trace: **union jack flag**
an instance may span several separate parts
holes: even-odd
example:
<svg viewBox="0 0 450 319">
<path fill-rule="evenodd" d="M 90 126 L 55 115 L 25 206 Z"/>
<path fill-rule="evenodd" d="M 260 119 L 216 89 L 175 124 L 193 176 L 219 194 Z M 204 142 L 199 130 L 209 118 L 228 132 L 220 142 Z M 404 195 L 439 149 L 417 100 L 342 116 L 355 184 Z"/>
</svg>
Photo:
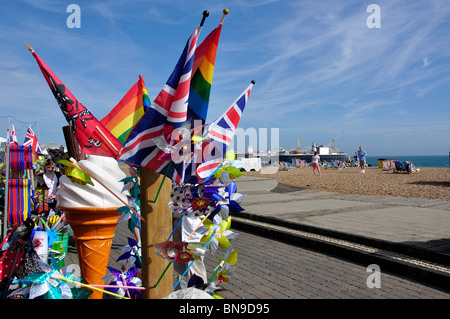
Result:
<svg viewBox="0 0 450 319">
<path fill-rule="evenodd" d="M 36 153 L 43 153 L 43 151 L 41 147 L 35 134 L 31 128 L 32 127 L 28 127 L 28 129 L 26 133 L 23 145 L 26 146 L 32 145 L 32 151 Z"/>
<path fill-rule="evenodd" d="M 120 152 L 119 158 L 127 161 L 133 164 L 145 167 L 155 172 L 164 174 L 168 168 L 167 176 L 177 183 L 183 182 L 184 176 L 184 162 L 166 167 L 172 162 L 160 158 L 164 153 L 155 143 L 154 139 L 163 136 L 168 128 L 180 128 L 187 120 L 187 113 L 190 85 L 194 54 L 196 48 L 197 40 L 201 27 L 197 26 L 192 33 L 174 70 L 162 90 L 130 134 Z"/>
<path fill-rule="evenodd" d="M 227 111 L 208 127 L 206 138 L 210 142 L 204 142 L 202 146 L 203 154 L 208 154 L 196 170 L 199 180 L 203 180 L 211 175 L 220 166 L 233 138 L 237 127 L 249 97 L 252 88 L 255 83 L 253 80 L 252 82 L 244 91 L 236 101 L 229 107 Z"/>
</svg>

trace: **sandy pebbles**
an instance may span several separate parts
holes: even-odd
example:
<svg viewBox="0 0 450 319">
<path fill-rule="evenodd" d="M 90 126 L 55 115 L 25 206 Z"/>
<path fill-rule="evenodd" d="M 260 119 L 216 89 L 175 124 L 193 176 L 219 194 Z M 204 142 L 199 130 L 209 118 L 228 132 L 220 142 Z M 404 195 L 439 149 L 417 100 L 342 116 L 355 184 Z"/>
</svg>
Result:
<svg viewBox="0 0 450 319">
<path fill-rule="evenodd" d="M 335 192 L 345 194 L 377 195 L 386 196 L 424 198 L 450 200 L 450 168 L 420 168 L 420 172 L 411 174 L 395 173 L 372 167 L 366 169 L 366 174 L 361 174 L 359 168 L 353 167 L 341 169 L 329 168 L 325 169 L 321 168 L 321 176 L 314 175 L 311 167 L 297 168 L 286 171 L 279 171 L 274 174 L 262 174 L 259 172 L 245 172 L 245 175 L 266 177 L 276 179 L 281 183 L 318 190 Z"/>
</svg>

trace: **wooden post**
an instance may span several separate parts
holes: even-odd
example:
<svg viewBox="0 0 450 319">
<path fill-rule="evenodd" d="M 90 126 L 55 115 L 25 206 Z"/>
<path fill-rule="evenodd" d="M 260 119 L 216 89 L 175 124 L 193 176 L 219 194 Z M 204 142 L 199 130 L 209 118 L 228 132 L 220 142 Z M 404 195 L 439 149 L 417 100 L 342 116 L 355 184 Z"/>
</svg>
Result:
<svg viewBox="0 0 450 319">
<path fill-rule="evenodd" d="M 70 126 L 63 126 L 63 131 L 67 148 L 69 157 L 73 157 L 76 161 L 80 161 L 86 159 L 86 155 L 83 153 L 79 144 L 74 135 Z"/>
<path fill-rule="evenodd" d="M 141 215 L 145 221 L 141 225 L 142 276 L 142 282 L 145 289 L 142 295 L 143 299 L 162 299 L 172 292 L 173 284 L 173 273 L 172 266 L 168 269 L 156 288 L 153 288 L 165 270 L 167 265 L 167 260 L 159 256 L 155 255 L 156 250 L 153 245 L 167 240 L 172 231 L 172 214 L 168 204 L 170 200 L 171 180 L 167 178 L 165 179 L 161 189 L 156 203 L 152 203 L 165 176 L 142 167 L 141 168 L 141 186 Z"/>
</svg>

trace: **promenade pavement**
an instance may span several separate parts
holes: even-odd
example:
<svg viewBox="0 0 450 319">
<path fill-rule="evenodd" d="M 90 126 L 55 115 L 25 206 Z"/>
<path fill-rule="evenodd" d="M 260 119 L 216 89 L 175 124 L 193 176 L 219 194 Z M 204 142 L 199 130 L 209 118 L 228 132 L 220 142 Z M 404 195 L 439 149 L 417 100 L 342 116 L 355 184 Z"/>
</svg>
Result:
<svg viewBox="0 0 450 319">
<path fill-rule="evenodd" d="M 250 240 L 245 232 L 257 233 L 258 223 L 263 223 L 262 228 L 281 226 L 281 231 L 260 232 L 261 238 L 275 237 L 272 233 L 285 233 L 285 229 L 295 229 L 307 232 L 311 231 L 321 235 L 350 240 L 356 245 L 344 250 L 351 251 L 360 244 L 375 244 L 384 249 L 398 251 L 398 246 L 392 247 L 391 244 L 407 248 L 399 251 L 418 250 L 421 256 L 427 256 L 426 251 L 446 265 L 444 271 L 439 270 L 439 276 L 431 280 L 432 285 L 436 284 L 445 290 L 449 290 L 450 230 L 450 201 L 412 198 L 405 198 L 377 196 L 345 195 L 329 192 L 323 192 L 280 184 L 276 180 L 266 177 L 241 176 L 237 181 L 238 192 L 247 195 L 241 205 L 246 209 L 232 218 L 232 227 L 242 230 L 246 240 Z M 118 248 L 127 245 L 126 237 L 133 237 L 124 222 L 117 227 L 112 247 L 109 266 L 120 268 L 120 264 L 115 261 L 123 252 Z M 383 263 L 383 260 L 373 259 L 379 251 L 370 254 L 370 259 L 359 258 L 362 265 Z M 65 264 L 78 263 L 76 249 L 71 246 Z M 302 234 L 289 240 L 301 247 L 307 242 L 301 241 Z M 335 278 L 345 277 L 342 285 L 355 280 L 340 272 Z M 327 298 L 329 292 L 312 294 L 313 297 Z M 246 298 L 262 298 L 247 290 Z M 311 263 L 311 269 L 317 269 L 317 255 Z M 349 290 L 349 295 L 339 295 L 346 298 L 355 294 L 355 290 Z M 230 286 L 245 292 L 246 287 Z M 266 286 L 272 293 L 281 291 Z M 266 297 L 277 298 L 277 295 L 261 295 Z M 268 244 L 260 243 L 263 251 Z M 231 294 L 224 297 L 239 298 Z M 276 271 L 272 271 L 270 276 L 275 276 Z M 274 261 L 278 260 L 280 256 L 274 256 Z M 404 269 L 400 268 L 400 275 L 404 273 Z M 434 270 L 426 272 L 435 275 Z M 343 253 L 344 258 L 348 257 L 348 253 Z M 407 291 L 409 286 L 405 286 L 403 291 Z M 326 259 L 330 262 L 337 263 L 331 259 Z M 417 275 L 417 269 L 411 271 Z M 241 279 L 248 281 L 250 277 Z M 363 274 L 366 268 L 361 268 Z M 302 288 L 303 293 L 309 293 Z M 368 291 L 363 291 L 362 297 Z M 252 241 L 257 242 L 256 236 Z M 363 255 L 355 254 L 358 258 Z M 449 296 L 444 294 L 435 296 Z M 254 275 L 252 281 L 258 276 Z M 437 294 L 433 292 L 429 296 Z M 391 298 L 391 295 L 383 297 Z M 323 260 L 324 265 L 328 262 Z"/>
<path fill-rule="evenodd" d="M 242 205 L 245 209 L 242 215 L 255 215 L 261 217 L 268 217 L 297 224 L 316 227 L 334 232 L 340 232 L 429 250 L 442 254 L 450 255 L 450 201 L 435 199 L 390 197 L 386 196 L 346 195 L 330 192 L 324 192 L 279 184 L 276 180 L 270 178 L 247 176 L 242 176 L 237 180 L 238 192 L 247 196 Z"/>
</svg>

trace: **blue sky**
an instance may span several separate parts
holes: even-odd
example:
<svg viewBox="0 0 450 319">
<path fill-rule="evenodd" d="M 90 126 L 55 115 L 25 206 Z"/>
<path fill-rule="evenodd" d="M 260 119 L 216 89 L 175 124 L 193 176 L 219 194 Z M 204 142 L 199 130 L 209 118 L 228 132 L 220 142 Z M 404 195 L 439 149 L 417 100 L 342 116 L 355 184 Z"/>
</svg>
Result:
<svg viewBox="0 0 450 319">
<path fill-rule="evenodd" d="M 201 21 L 203 9 L 210 12 L 201 34 L 200 41 L 219 23 L 224 7 L 230 11 L 224 22 L 216 62 L 208 119 L 210 123 L 231 104 L 253 79 L 256 83 L 240 124 L 240 128 L 279 128 L 281 146 L 287 149 L 296 148 L 299 136 L 302 148 L 310 147 L 312 143 L 327 145 L 335 138 L 340 150 L 352 154 L 362 144 L 370 155 L 446 155 L 450 150 L 449 100 L 450 94 L 450 5 L 447 0 L 389 1 L 374 0 L 334 1 L 267 0 L 193 1 L 182 0 L 76 1 L 45 0 L 37 1 L 0 0 L 0 136 L 5 136 L 10 115 L 20 143 L 30 122 L 41 144 L 52 142 L 65 144 L 61 128 L 67 124 L 43 77 L 25 43 L 29 43 L 73 94 L 99 119 L 105 116 L 119 101 L 142 73 L 151 99 L 155 98 L 171 73 L 192 30 Z M 71 2 L 81 7 L 81 28 L 67 28 L 66 21 L 71 13 L 65 11 Z M 366 10 L 371 3 L 380 7 L 381 28 L 368 28 L 367 19 L 372 13 Z"/>
</svg>

